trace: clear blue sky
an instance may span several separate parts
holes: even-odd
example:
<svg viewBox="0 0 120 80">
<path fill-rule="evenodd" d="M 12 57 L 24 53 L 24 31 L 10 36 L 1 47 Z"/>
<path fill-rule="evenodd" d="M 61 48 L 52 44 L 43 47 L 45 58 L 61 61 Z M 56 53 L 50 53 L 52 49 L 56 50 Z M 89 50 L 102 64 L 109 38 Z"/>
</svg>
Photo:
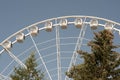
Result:
<svg viewBox="0 0 120 80">
<path fill-rule="evenodd" d="M 120 22 L 120 0 L 0 0 L 0 42 L 2 41 L 10 35 L 19 30 L 25 27 L 26 26 L 30 25 L 36 22 L 46 19 L 56 17 L 70 15 L 83 15 L 96 16 L 105 18 L 110 19 L 115 21 Z"/>
</svg>

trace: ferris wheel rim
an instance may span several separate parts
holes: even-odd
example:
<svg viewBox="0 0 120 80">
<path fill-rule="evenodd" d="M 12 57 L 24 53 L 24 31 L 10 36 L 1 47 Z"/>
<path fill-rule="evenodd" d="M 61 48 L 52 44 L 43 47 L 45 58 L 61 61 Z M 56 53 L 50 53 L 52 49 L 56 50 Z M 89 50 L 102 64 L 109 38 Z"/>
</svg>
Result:
<svg viewBox="0 0 120 80">
<path fill-rule="evenodd" d="M 103 20 L 103 21 L 112 23 L 116 24 L 120 26 L 120 23 L 119 23 L 115 21 L 104 18 L 92 16 L 76 15 L 73 15 L 69 16 L 65 16 L 53 18 L 47 19 L 40 21 L 37 22 L 25 27 L 14 33 L 5 39 L 0 43 L 0 45 L 1 47 L 4 42 L 5 42 L 19 33 L 24 31 L 26 29 L 30 28 L 30 27 L 38 25 L 45 22 L 50 21 L 57 19 L 71 18 L 78 18 L 76 17 L 83 18 L 88 18 L 92 19 Z M 42 27 L 41 30 L 45 29 L 45 27 Z"/>
</svg>

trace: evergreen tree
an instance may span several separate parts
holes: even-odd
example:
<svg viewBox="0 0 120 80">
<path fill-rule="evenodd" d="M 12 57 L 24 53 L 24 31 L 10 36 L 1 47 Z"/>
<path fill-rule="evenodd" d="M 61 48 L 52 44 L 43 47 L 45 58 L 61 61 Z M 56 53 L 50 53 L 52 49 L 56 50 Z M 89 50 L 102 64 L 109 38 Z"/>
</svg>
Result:
<svg viewBox="0 0 120 80">
<path fill-rule="evenodd" d="M 44 76 L 42 71 L 41 70 L 37 70 L 36 68 L 37 66 L 37 62 L 36 64 L 35 60 L 36 62 L 35 55 L 33 52 L 28 58 L 25 63 L 25 64 L 27 68 L 27 69 L 20 67 L 14 69 L 14 72 L 11 76 L 12 80 L 43 80 L 43 78 Z"/>
<path fill-rule="evenodd" d="M 94 35 L 95 35 L 93 40 L 89 42 L 88 43 L 88 47 L 89 45 L 91 49 L 91 53 L 82 51 L 82 50 L 77 51 L 78 54 L 81 55 L 81 56 L 84 60 L 85 61 L 81 64 L 76 65 L 72 67 L 71 68 L 67 73 L 66 71 L 66 75 L 70 78 L 73 78 L 75 80 L 120 80 L 120 66 L 119 68 L 120 62 L 119 53 L 114 50 L 119 47 L 116 47 L 118 46 L 113 45 L 113 42 L 114 36 L 111 31 L 107 30 L 104 30 L 97 33 L 94 33 Z"/>
</svg>

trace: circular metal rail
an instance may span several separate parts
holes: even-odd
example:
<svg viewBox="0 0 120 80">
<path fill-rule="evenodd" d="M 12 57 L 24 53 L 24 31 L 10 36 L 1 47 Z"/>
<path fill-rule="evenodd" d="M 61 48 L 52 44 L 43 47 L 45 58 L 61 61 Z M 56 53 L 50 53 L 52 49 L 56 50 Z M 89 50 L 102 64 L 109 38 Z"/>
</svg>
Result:
<svg viewBox="0 0 120 80">
<path fill-rule="evenodd" d="M 0 45 L 2 46 L 3 43 L 7 41 L 11 38 L 16 36 L 19 32 L 23 32 L 25 30 L 30 28 L 31 27 L 36 26 L 43 23 L 50 21 L 51 22 L 57 20 L 63 19 L 74 18 L 74 19 L 79 18 L 85 18 L 94 19 L 101 20 L 107 22 L 109 22 L 113 24 L 118 25 L 120 26 L 120 23 L 110 20 L 103 18 L 91 16 L 65 16 L 61 17 L 53 18 L 41 21 L 37 22 L 22 29 L 13 34 L 1 42 Z M 44 27 L 40 28 L 38 29 L 41 30 L 45 29 L 45 27 Z M 53 24 L 53 26 L 60 25 L 58 24 Z M 119 29 L 115 28 L 113 29 L 119 31 Z M 100 24 L 98 25 L 103 25 L 103 26 L 106 24 Z M 72 22 L 67 22 L 69 23 L 68 24 L 72 23 Z M 26 36 L 30 34 L 29 33 L 27 34 L 26 35 Z M 90 22 L 86 22 L 84 23 L 88 23 Z M 73 20 L 73 22 L 73 23 L 75 22 Z"/>
</svg>

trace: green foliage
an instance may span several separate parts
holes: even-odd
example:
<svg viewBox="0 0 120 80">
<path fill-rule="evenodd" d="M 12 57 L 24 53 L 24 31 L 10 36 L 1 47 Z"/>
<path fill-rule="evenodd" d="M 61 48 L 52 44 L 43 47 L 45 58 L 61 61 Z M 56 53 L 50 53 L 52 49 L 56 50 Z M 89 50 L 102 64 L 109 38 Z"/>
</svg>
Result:
<svg viewBox="0 0 120 80">
<path fill-rule="evenodd" d="M 25 64 L 27 67 L 27 69 L 20 67 L 14 69 L 14 72 L 11 76 L 12 80 L 43 80 L 44 75 L 42 71 L 41 70 L 37 70 L 36 68 L 37 66 L 37 62 L 36 64 L 35 60 L 36 62 L 35 55 L 33 52 L 28 58 L 25 63 Z"/>
<path fill-rule="evenodd" d="M 80 55 L 81 55 L 81 56 L 84 60 L 85 61 L 81 64 L 76 65 L 71 68 L 69 72 L 66 72 L 66 75 L 69 77 L 74 79 L 75 80 L 119 80 L 120 78 L 120 67 L 119 69 L 120 62 L 119 53 L 117 53 L 117 52 L 113 50 L 118 47 L 116 46 L 114 46 L 113 43 L 114 36 L 111 31 L 107 30 L 104 30 L 97 33 L 94 33 L 95 36 L 93 40 L 88 43 L 88 47 L 89 45 L 91 49 L 91 53 L 82 51 L 80 50 L 76 52 Z"/>
</svg>

